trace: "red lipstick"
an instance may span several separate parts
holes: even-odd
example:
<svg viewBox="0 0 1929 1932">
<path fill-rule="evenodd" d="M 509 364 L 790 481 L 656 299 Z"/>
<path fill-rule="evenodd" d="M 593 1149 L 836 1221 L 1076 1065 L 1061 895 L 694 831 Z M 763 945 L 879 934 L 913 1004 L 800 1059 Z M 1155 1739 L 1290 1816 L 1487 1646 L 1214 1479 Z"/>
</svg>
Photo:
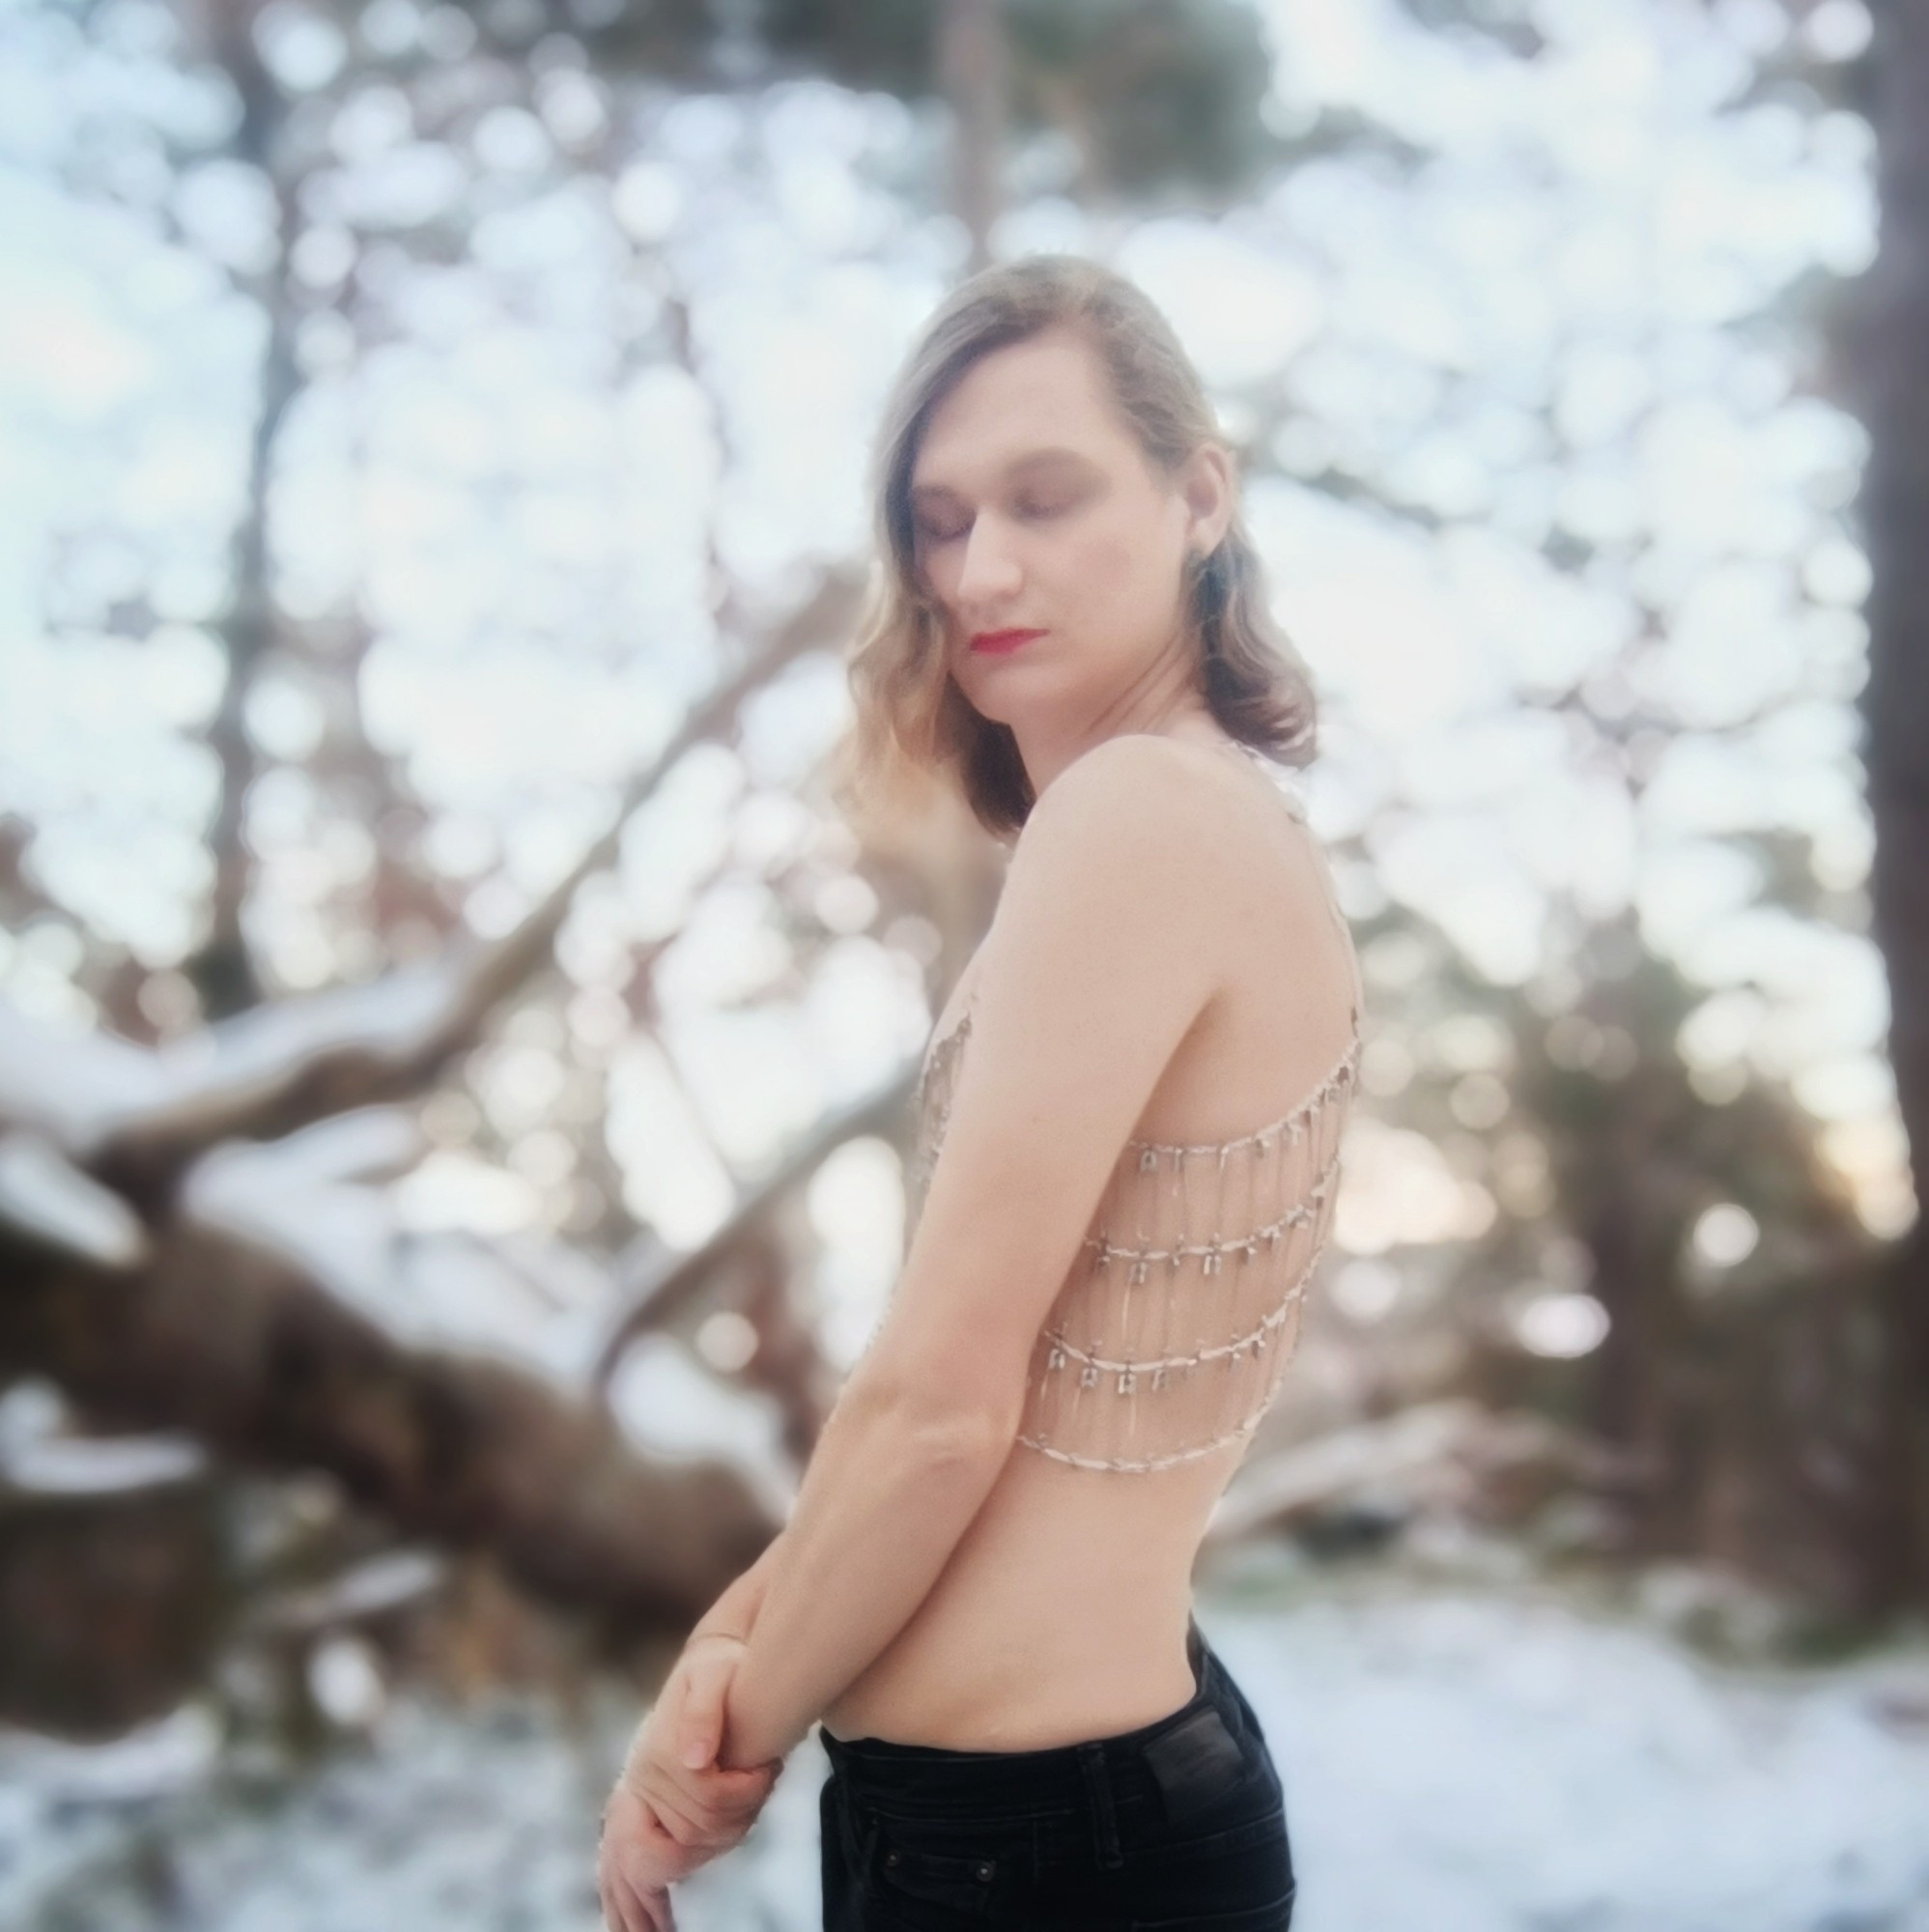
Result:
<svg viewBox="0 0 1929 1932">
<path fill-rule="evenodd" d="M 997 654 L 1008 653 L 1032 639 L 1044 635 L 1042 630 L 1007 629 L 975 634 L 970 640 L 971 651 Z"/>
</svg>

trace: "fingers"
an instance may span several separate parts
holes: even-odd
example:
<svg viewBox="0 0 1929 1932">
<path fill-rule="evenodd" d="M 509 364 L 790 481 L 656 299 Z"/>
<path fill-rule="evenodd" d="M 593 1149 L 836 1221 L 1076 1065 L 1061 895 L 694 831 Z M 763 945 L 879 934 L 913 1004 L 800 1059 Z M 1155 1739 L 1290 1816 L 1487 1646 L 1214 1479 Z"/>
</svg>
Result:
<svg viewBox="0 0 1929 1932">
<path fill-rule="evenodd" d="M 676 1932 L 667 1886 L 741 1840 L 769 1797 L 783 1760 L 732 1769 L 716 1764 L 725 1726 L 728 1689 L 742 1649 L 741 1643 L 704 1643 L 685 1652 L 665 1681 L 658 1699 L 635 1737 L 606 1815 L 606 1850 L 599 1865 L 599 1892 L 609 1932 Z"/>
<path fill-rule="evenodd" d="M 677 1757 L 685 1767 L 695 1769 L 713 1764 L 721 1747 L 727 1690 L 736 1670 L 737 1650 L 712 1646 L 690 1655 L 678 1668 L 684 1680 L 671 1730 L 677 1741 Z"/>
<path fill-rule="evenodd" d="M 708 1836 L 685 1844 L 669 1828 L 669 1821 L 655 1804 L 645 1804 L 641 1813 L 643 1821 L 641 1861 L 631 1864 L 631 1877 L 645 1889 L 685 1878 L 721 1850 L 727 1849 L 727 1841 L 712 1843 Z"/>
<path fill-rule="evenodd" d="M 646 1788 L 654 1782 L 678 1794 L 682 1804 L 696 1813 L 722 1819 L 754 1813 L 766 1800 L 776 1776 L 761 1766 L 736 1771 L 710 1767 L 695 1772 L 654 1753 L 644 1761 L 643 1774 Z"/>
<path fill-rule="evenodd" d="M 741 1833 L 734 1821 L 740 1806 L 724 1803 L 712 1775 L 684 1773 L 665 1763 L 660 1741 L 635 1759 L 625 1772 L 621 1786 L 656 1815 L 660 1827 L 681 1848 L 707 1856 L 726 1847 Z"/>
<path fill-rule="evenodd" d="M 739 1840 L 768 1798 L 782 1761 L 741 1768 L 724 1768 L 712 1763 L 696 1770 L 679 1761 L 678 1744 L 700 1736 L 700 1728 L 687 1724 L 689 1689 L 681 1683 L 669 1688 L 634 1746 L 623 1781 L 657 1806 L 667 1826 L 681 1843 L 716 1851 Z M 699 1681 L 696 1696 L 713 1694 Z M 680 1662 L 676 1674 L 682 1677 L 685 1666 Z"/>
<path fill-rule="evenodd" d="M 598 1848 L 597 1880 L 605 1925 L 611 1932 L 650 1932 L 647 1923 L 633 1901 L 631 1889 L 623 1874 L 622 1866 L 630 1821 L 628 1810 L 614 1799 L 605 1807 L 603 1836 Z"/>
<path fill-rule="evenodd" d="M 632 1886 L 631 1896 L 636 1904 L 640 1922 L 639 1932 L 673 1932 L 674 1920 L 668 1889 Z"/>
<path fill-rule="evenodd" d="M 738 1841 L 760 1811 L 775 1784 L 775 1773 L 759 1766 L 740 1773 L 709 1769 L 695 1773 L 665 1760 L 661 1753 L 651 1752 L 637 1769 L 636 1782 L 646 1799 L 664 1815 L 666 1823 L 684 1843 L 700 1841 L 717 1850 Z"/>
<path fill-rule="evenodd" d="M 634 1889 L 623 1876 L 616 1861 L 608 1855 L 599 1860 L 598 1888 L 605 1924 L 610 1932 L 655 1932 L 646 1911 L 636 1902 Z"/>
<path fill-rule="evenodd" d="M 711 1857 L 738 1842 L 747 1833 L 761 1807 L 760 1804 L 721 1805 L 702 1792 L 693 1798 L 654 1769 L 646 1775 L 645 1795 L 662 1819 L 665 1827 L 685 1848 Z"/>
<path fill-rule="evenodd" d="M 619 1784 L 609 1808 L 604 1852 L 605 1863 L 636 1886 L 663 1885 L 687 1876 L 704 1861 L 706 1853 L 685 1847 L 669 1831 L 652 1804 L 638 1794 Z"/>
<path fill-rule="evenodd" d="M 636 1885 L 619 1876 L 618 1883 L 628 1903 L 633 1922 L 633 1932 L 674 1932 L 675 1919 L 670 1905 L 668 1888 L 659 1889 Z"/>
<path fill-rule="evenodd" d="M 640 1794 L 656 1816 L 663 1831 L 684 1851 L 707 1852 L 717 1830 L 715 1821 L 691 1806 L 680 1791 L 646 1771 Z"/>
</svg>

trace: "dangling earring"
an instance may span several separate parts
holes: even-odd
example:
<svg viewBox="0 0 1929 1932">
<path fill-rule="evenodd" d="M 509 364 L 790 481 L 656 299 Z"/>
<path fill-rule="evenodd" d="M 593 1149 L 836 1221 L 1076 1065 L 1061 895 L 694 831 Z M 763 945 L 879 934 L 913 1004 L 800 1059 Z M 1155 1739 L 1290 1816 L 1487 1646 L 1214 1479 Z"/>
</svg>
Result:
<svg viewBox="0 0 1929 1932">
<path fill-rule="evenodd" d="M 1227 555 L 1223 544 L 1207 552 L 1196 552 L 1195 581 L 1199 583 L 1206 608 L 1215 611 L 1225 596 L 1227 585 L 1222 566 Z"/>
</svg>

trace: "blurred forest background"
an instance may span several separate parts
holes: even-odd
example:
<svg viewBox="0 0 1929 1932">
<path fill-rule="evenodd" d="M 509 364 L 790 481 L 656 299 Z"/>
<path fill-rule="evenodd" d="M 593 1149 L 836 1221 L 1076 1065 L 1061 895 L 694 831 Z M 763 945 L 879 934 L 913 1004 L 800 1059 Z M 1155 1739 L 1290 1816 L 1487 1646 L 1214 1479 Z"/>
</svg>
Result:
<svg viewBox="0 0 1929 1932">
<path fill-rule="evenodd" d="M 1321 696 L 1321 754 L 1303 781 L 1358 939 L 1372 1006 L 1336 1231 L 1297 1359 L 1201 1557 L 1206 1620 L 1277 1734 L 1309 1927 L 1929 1926 L 1929 1258 L 1918 1214 L 1929 1138 L 1929 0 L 0 0 L 0 1921 L 21 1925 L 595 1925 L 594 1819 L 623 1739 L 690 1624 L 764 1546 L 901 1260 L 909 1088 L 931 1018 L 991 913 L 1002 856 L 953 802 L 854 824 L 831 801 L 847 647 L 871 570 L 863 469 L 885 384 L 945 290 L 982 263 L 1046 247 L 1111 261 L 1161 302 L 1210 384 L 1287 627 Z M 815 1764 L 800 1749 L 751 1841 L 687 1888 L 686 1925 L 815 1924 Z"/>
</svg>

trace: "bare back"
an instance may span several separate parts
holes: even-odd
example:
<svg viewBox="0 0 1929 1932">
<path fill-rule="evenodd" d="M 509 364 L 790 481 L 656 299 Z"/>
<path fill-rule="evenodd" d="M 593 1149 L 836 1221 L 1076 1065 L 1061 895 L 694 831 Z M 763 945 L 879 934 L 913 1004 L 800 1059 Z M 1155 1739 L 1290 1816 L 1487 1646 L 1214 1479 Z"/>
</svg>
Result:
<svg viewBox="0 0 1929 1932">
<path fill-rule="evenodd" d="M 1340 1133 L 1349 1110 L 1362 1017 L 1358 969 L 1320 853 L 1294 797 L 1252 761 L 1200 746 L 1201 772 L 1224 790 L 1224 838 L 1237 842 L 1253 891 L 1227 918 L 1222 981 L 1158 1079 L 1080 1256 L 1036 1341 L 1024 1427 L 981 1508 L 911 1621 L 823 1716 L 831 1732 L 974 1749 L 1041 1748 L 1136 1727 L 1180 1707 L 1195 1690 L 1185 1644 L 1193 1564 L 1207 1523 L 1291 1356 L 1302 1300 L 1330 1222 Z M 949 1079 L 968 1041 L 978 959 L 973 959 L 933 1033 L 921 1084 L 914 1212 L 943 1139 Z"/>
</svg>

